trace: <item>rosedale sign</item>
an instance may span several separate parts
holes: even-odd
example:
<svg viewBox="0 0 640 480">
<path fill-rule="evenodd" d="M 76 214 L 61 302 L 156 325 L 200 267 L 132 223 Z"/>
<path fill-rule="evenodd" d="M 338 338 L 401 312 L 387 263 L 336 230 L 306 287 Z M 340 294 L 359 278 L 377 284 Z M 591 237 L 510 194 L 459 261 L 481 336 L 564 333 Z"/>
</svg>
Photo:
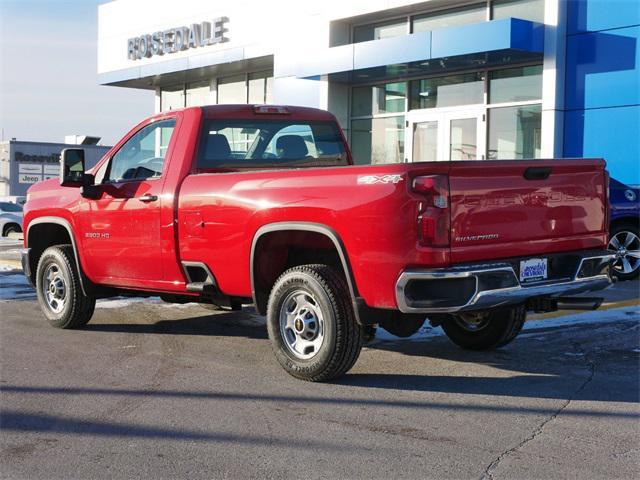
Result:
<svg viewBox="0 0 640 480">
<path fill-rule="evenodd" d="M 219 17 L 210 22 L 206 21 L 192 24 L 188 27 L 177 27 L 128 39 L 128 59 L 137 60 L 154 56 L 174 53 L 192 48 L 202 47 L 226 42 L 230 39 L 225 35 L 228 31 L 226 25 L 229 21 L 228 17 Z"/>
</svg>

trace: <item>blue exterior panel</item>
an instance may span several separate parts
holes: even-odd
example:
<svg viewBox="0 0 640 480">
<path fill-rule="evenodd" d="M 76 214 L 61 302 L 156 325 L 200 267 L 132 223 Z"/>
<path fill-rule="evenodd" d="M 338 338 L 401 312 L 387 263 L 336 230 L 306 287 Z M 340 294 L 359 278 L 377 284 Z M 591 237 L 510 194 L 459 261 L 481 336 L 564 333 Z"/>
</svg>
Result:
<svg viewBox="0 0 640 480">
<path fill-rule="evenodd" d="M 617 105 L 640 105 L 640 50 L 639 46 L 640 34 L 640 26 L 627 28 L 569 36 L 567 42 L 566 109 L 599 108 Z"/>
<path fill-rule="evenodd" d="M 607 167 L 612 177 L 626 184 L 635 185 L 640 184 L 640 106 L 628 106 L 574 111 L 565 113 L 565 157 L 595 157 L 604 158 L 607 162 Z"/>
<path fill-rule="evenodd" d="M 488 52 L 500 50 L 512 49 L 543 53 L 544 46 L 544 26 L 528 21 L 508 18 L 506 19 L 434 30 L 432 34 L 432 42 L 431 58 L 441 58 L 472 54 L 480 52 Z"/>
<path fill-rule="evenodd" d="M 564 157 L 601 157 L 605 159 L 612 177 L 626 184 L 640 185 L 640 0 L 570 0 L 568 7 L 568 31 L 566 47 L 565 118 L 564 133 Z"/>
<path fill-rule="evenodd" d="M 590 31 L 600 31 L 640 24 L 640 2 L 637 0 L 569 0 L 568 5 L 568 33 L 572 34 Z"/>
</svg>

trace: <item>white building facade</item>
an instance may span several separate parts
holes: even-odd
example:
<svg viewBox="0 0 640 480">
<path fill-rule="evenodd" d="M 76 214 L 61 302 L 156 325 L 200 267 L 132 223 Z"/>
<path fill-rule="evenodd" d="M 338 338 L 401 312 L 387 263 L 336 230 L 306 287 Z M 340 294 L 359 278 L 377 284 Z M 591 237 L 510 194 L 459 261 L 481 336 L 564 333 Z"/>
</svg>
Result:
<svg viewBox="0 0 640 480">
<path fill-rule="evenodd" d="M 580 123 L 567 113 L 575 95 L 566 83 L 567 68 L 582 72 L 578 59 L 566 59 L 565 52 L 580 28 L 572 19 L 586 17 L 580 6 L 595 2 L 590 0 L 573 5 L 563 0 L 340 0 L 311 1 L 201 0 L 163 1 L 117 0 L 99 6 L 98 76 L 100 84 L 155 90 L 155 112 L 196 105 L 239 103 L 300 105 L 327 109 L 336 115 L 345 131 L 357 163 L 373 163 L 440 160 L 564 157 L 567 150 L 593 156 L 608 156 L 609 151 L 591 151 L 587 136 L 588 122 Z M 633 88 L 633 70 L 625 88 Z M 637 123 L 624 127 L 637 134 Z"/>
</svg>

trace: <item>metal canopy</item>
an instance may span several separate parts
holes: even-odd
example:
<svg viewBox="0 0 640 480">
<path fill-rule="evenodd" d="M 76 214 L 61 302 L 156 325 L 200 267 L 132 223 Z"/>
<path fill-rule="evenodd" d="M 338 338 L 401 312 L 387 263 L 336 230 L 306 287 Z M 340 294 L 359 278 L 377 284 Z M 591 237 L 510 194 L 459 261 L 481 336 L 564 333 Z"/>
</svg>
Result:
<svg viewBox="0 0 640 480">
<path fill-rule="evenodd" d="M 330 48 L 315 52 L 298 61 L 290 73 L 299 78 L 310 79 L 328 79 L 332 81 L 352 84 L 388 81 L 414 76 L 424 76 L 461 70 L 541 60 L 544 52 L 544 25 L 529 21 L 510 18 L 500 20 L 442 29 L 386 39 L 376 40 Z"/>
</svg>

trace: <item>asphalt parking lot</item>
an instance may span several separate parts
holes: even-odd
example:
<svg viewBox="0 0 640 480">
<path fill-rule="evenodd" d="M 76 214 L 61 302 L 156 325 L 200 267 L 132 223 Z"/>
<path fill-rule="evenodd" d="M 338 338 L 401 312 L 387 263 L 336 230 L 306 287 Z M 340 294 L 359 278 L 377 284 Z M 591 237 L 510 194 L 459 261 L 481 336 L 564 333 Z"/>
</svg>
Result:
<svg viewBox="0 0 640 480">
<path fill-rule="evenodd" d="M 31 291 L 18 272 L 7 266 L 0 273 L 1 448 L 0 474 L 2 478 L 481 478 L 635 478 L 640 466 L 640 309 L 637 305 L 638 281 L 617 285 L 606 310 L 530 321 L 518 339 L 503 350 L 487 353 L 469 353 L 456 348 L 438 330 L 426 327 L 410 341 L 382 334 L 366 347 L 354 369 L 341 380 L 328 384 L 311 384 L 295 380 L 283 372 L 273 358 L 262 318 L 248 310 L 237 313 L 215 312 L 198 305 L 172 306 L 153 300 L 109 300 L 99 302 L 93 321 L 82 331 L 55 330 L 46 325 Z"/>
</svg>

